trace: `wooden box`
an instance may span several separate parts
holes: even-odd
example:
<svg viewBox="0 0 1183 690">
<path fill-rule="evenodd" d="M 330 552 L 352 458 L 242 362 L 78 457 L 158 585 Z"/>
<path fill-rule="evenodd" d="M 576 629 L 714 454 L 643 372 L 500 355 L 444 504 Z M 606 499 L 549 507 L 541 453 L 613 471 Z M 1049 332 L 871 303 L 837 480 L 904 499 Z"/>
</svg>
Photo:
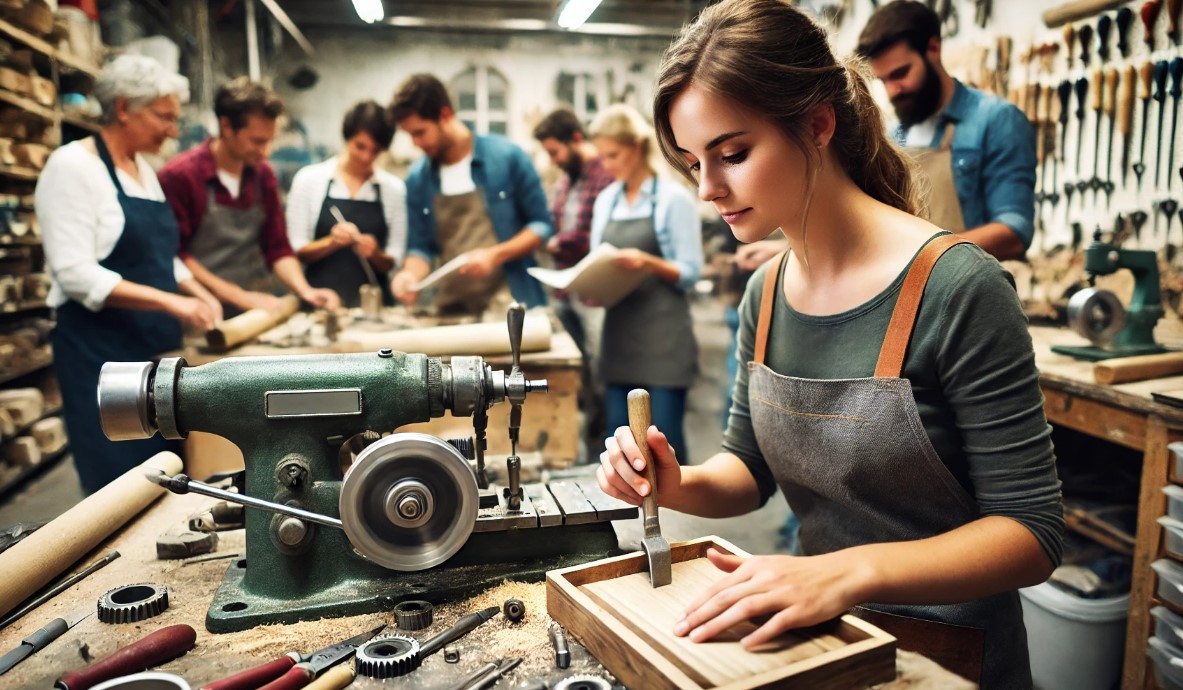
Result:
<svg viewBox="0 0 1183 690">
<path fill-rule="evenodd" d="M 639 552 L 547 573 L 547 605 L 550 616 L 574 634 L 626 687 L 638 689 L 702 690 L 710 687 L 731 690 L 763 688 L 796 688 L 816 690 L 857 688 L 895 680 L 896 638 L 849 614 L 823 625 L 788 632 L 756 653 L 744 650 L 738 641 L 756 626 L 748 622 L 709 642 L 698 644 L 671 634 L 675 619 L 704 588 L 724 575 L 705 558 L 708 547 L 741 556 L 749 555 L 719 537 L 707 537 L 671 545 L 673 583 L 655 590 L 649 584 L 646 555 Z"/>
</svg>

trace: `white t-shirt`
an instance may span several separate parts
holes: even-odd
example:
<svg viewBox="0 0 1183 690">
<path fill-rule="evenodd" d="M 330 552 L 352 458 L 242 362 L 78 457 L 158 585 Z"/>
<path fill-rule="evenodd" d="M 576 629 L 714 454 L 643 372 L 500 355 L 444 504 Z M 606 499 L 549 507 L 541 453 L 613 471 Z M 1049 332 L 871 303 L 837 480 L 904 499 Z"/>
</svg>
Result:
<svg viewBox="0 0 1183 690">
<path fill-rule="evenodd" d="M 237 199 L 239 195 L 241 186 L 241 175 L 235 175 L 219 168 L 216 172 L 218 178 L 229 192 L 232 198 Z"/>
<path fill-rule="evenodd" d="M 47 267 L 52 281 L 47 303 L 56 307 L 72 298 L 95 312 L 102 309 L 109 294 L 122 279 L 120 274 L 98 264 L 109 255 L 123 233 L 125 217 L 118 200 L 118 193 L 102 160 L 84 145 L 84 140 L 73 142 L 59 148 L 50 156 L 38 179 L 35 194 L 35 208 L 42 235 Z M 126 195 L 160 202 L 166 200 L 154 171 L 142 156 L 137 155 L 140 183 L 117 167 L 116 173 Z M 174 274 L 178 284 L 193 277 L 178 257 L 173 257 Z"/>
<path fill-rule="evenodd" d="M 334 157 L 325 161 L 302 168 L 295 174 L 286 202 L 286 223 L 289 240 L 293 248 L 298 250 L 313 241 L 317 223 L 326 194 L 331 198 L 350 199 L 351 195 L 348 187 L 339 177 L 340 158 Z M 380 198 L 389 235 L 383 251 L 395 258 L 396 265 L 401 265 L 406 251 L 407 217 L 405 184 L 401 179 L 381 169 L 375 169 L 372 177 L 364 183 L 355 199 L 361 201 L 374 201 Z M 376 196 L 374 188 L 376 182 L 378 189 Z"/>
<path fill-rule="evenodd" d="M 939 116 L 939 112 L 927 119 L 908 128 L 905 132 L 905 146 L 915 148 L 927 148 L 931 147 L 936 133 L 936 127 Z"/>
<path fill-rule="evenodd" d="M 473 158 L 471 152 L 455 164 L 440 166 L 440 174 L 441 194 L 448 196 L 454 196 L 473 192 L 476 188 L 472 175 L 472 162 Z"/>
</svg>

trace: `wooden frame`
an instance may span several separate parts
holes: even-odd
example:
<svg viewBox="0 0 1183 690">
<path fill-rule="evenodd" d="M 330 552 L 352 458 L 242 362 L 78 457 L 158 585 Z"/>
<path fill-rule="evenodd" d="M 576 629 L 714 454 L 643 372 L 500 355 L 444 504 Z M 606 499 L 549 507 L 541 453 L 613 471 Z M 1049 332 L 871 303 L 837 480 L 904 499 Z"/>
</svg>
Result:
<svg viewBox="0 0 1183 690">
<path fill-rule="evenodd" d="M 677 652 L 683 641 L 669 634 L 655 635 L 636 620 L 609 609 L 588 586 L 647 572 L 647 556 L 638 552 L 547 573 L 547 606 L 549 615 L 575 635 L 600 662 L 628 686 L 650 690 L 703 690 L 710 688 L 733 690 L 772 688 L 846 689 L 890 681 L 895 678 L 896 638 L 849 614 L 826 624 L 792 633 L 800 639 L 827 639 L 829 649 L 789 663 L 769 664 L 769 669 L 721 682 L 712 682 L 695 667 L 707 665 L 704 654 L 690 658 Z M 740 556 L 749 555 L 719 537 L 706 537 L 671 545 L 671 559 L 675 567 L 674 588 L 678 582 L 678 564 L 705 558 L 708 547 Z M 713 645 L 726 645 L 725 653 L 745 666 L 744 661 L 759 660 L 765 653 L 743 651 L 734 640 L 702 644 L 704 653 Z M 768 654 L 784 655 L 787 649 Z"/>
</svg>

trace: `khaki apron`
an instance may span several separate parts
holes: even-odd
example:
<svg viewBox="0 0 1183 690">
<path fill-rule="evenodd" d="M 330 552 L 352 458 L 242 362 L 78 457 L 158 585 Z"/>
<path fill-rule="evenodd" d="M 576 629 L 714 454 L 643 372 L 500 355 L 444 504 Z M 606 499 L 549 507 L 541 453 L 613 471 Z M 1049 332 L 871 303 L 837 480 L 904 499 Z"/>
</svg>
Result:
<svg viewBox="0 0 1183 690">
<path fill-rule="evenodd" d="M 909 381 L 900 375 L 929 271 L 946 249 L 966 240 L 943 234 L 927 244 L 910 268 L 888 327 L 873 378 L 825 380 L 781 376 L 763 364 L 775 301 L 782 298 L 780 270 L 783 254 L 769 268 L 762 298 L 749 386 L 752 422 L 759 448 L 801 525 L 800 539 L 805 555 L 817 555 L 865 544 L 919 540 L 941 534 L 979 519 L 979 508 L 939 458 L 923 427 Z M 884 605 L 869 603 L 852 611 L 898 637 L 900 648 L 917 651 L 986 688 L 1025 689 L 1031 686 L 1026 634 L 1017 590 L 952 605 Z"/>
<path fill-rule="evenodd" d="M 220 278 L 248 290 L 265 292 L 277 295 L 286 294 L 287 290 L 268 268 L 260 246 L 260 231 L 266 217 L 262 202 L 262 188 L 256 175 L 257 193 L 256 203 L 245 209 L 241 209 L 218 204 L 215 199 L 215 186 L 211 183 L 207 188 L 207 204 L 201 223 L 192 237 L 187 250 L 205 267 Z M 226 318 L 235 315 L 240 311 L 226 304 Z"/>
<path fill-rule="evenodd" d="M 435 201 L 436 223 L 442 260 L 444 264 L 469 250 L 490 247 L 498 243 L 492 222 L 486 209 L 482 190 L 478 188 L 459 195 L 436 194 Z M 453 273 L 440 281 L 436 299 L 437 308 L 442 312 L 482 313 L 499 293 L 508 291 L 502 270 L 498 267 L 489 277 L 477 278 Z"/>
<path fill-rule="evenodd" d="M 927 212 L 924 217 L 939 228 L 956 233 L 962 232 L 966 229 L 961 205 L 958 197 L 953 174 L 951 144 L 955 127 L 954 123 L 948 123 L 938 148 L 924 148 L 908 147 L 904 149 L 916 163 L 922 183 L 922 193 L 926 200 Z"/>
</svg>

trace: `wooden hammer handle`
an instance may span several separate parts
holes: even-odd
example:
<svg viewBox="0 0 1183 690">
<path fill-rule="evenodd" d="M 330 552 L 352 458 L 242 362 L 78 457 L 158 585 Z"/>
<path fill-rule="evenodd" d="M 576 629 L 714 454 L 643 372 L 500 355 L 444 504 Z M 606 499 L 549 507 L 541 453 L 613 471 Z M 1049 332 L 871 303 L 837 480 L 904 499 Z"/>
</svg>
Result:
<svg viewBox="0 0 1183 690">
<path fill-rule="evenodd" d="M 55 688 L 62 690 L 85 690 L 104 681 L 138 672 L 161 664 L 187 652 L 195 645 L 196 631 L 189 625 L 179 624 L 162 628 L 127 646 L 120 649 L 110 656 L 78 671 L 65 674 L 55 683 Z"/>
<path fill-rule="evenodd" d="M 649 393 L 643 389 L 634 389 L 628 393 L 627 399 L 630 430 L 645 462 L 645 476 L 650 488 L 649 493 L 643 498 L 643 513 L 646 518 L 657 515 L 657 480 L 654 456 L 647 442 L 647 430 L 652 424 L 652 415 L 650 397 Z"/>
</svg>

